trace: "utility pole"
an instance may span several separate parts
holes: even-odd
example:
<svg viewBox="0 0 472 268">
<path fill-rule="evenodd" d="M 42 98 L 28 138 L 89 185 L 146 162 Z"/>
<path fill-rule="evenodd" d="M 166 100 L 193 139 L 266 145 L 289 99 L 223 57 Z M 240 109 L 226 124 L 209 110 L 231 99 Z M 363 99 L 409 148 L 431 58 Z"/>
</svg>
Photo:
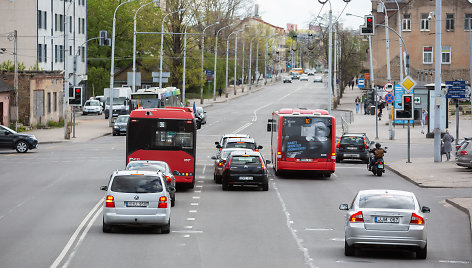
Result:
<svg viewBox="0 0 472 268">
<path fill-rule="evenodd" d="M 441 162 L 441 139 L 440 118 L 442 98 L 441 81 L 441 51 L 442 53 L 441 44 L 441 35 L 442 31 L 441 27 L 442 7 L 442 0 L 436 0 L 435 23 L 436 21 L 435 28 L 436 33 L 435 36 L 435 87 L 434 93 L 435 95 L 434 108 L 434 162 Z"/>
<path fill-rule="evenodd" d="M 243 35 L 242 40 L 242 73 L 241 77 L 242 82 L 241 84 L 242 88 L 242 92 L 244 92 L 244 79 L 245 63 L 245 40 Z"/>
<path fill-rule="evenodd" d="M 14 80 L 15 100 L 16 111 L 15 124 L 15 131 L 18 131 L 19 108 L 18 97 L 19 93 L 18 82 L 18 69 L 17 50 L 17 30 L 14 30 L 13 34 L 14 40 Z"/>
</svg>

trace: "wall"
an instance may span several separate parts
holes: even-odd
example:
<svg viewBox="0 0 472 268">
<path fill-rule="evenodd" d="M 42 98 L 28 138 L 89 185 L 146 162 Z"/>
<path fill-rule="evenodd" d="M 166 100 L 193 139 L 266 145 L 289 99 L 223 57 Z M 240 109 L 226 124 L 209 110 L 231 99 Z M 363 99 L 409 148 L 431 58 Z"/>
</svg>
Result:
<svg viewBox="0 0 472 268">
<path fill-rule="evenodd" d="M 3 117 L 1 121 L 3 122 L 3 125 L 9 126 L 8 121 L 9 123 L 9 114 L 10 96 L 10 92 L 0 92 L 0 103 L 3 103 Z"/>
</svg>

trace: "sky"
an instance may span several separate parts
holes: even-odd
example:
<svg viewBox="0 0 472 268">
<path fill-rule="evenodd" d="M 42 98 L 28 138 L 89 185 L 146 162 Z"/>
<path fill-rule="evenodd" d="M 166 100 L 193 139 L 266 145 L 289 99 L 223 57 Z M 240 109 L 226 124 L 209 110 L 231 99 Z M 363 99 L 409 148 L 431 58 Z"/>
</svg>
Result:
<svg viewBox="0 0 472 268">
<path fill-rule="evenodd" d="M 308 24 L 312 18 L 318 15 L 322 6 L 317 0 L 254 0 L 254 4 L 259 4 L 259 14 L 263 20 L 269 23 L 286 29 L 286 23 L 293 23 L 298 25 L 298 29 L 308 29 Z M 339 16 L 345 6 L 346 6 L 344 12 L 339 21 L 343 23 L 345 28 L 358 29 L 361 24 L 363 24 L 363 19 L 344 15 L 347 13 L 363 16 L 371 13 L 371 0 L 351 0 L 347 6 L 343 0 L 330 0 L 333 11 L 333 18 Z M 328 14 L 329 10 L 329 1 L 323 8 L 320 15 Z"/>
</svg>

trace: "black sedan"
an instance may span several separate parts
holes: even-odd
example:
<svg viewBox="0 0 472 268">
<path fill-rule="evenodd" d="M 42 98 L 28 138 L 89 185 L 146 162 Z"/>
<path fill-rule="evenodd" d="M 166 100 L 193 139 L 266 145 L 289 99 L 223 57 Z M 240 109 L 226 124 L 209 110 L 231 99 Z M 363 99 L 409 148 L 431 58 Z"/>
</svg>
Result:
<svg viewBox="0 0 472 268">
<path fill-rule="evenodd" d="M 16 149 L 17 152 L 22 153 L 26 153 L 29 149 L 33 149 L 37 148 L 38 141 L 34 135 L 19 133 L 5 126 L 0 125 L 0 148 Z"/>
<path fill-rule="evenodd" d="M 337 145 L 336 152 L 336 163 L 346 159 L 355 159 L 362 160 L 363 163 L 369 163 L 369 156 L 370 142 L 365 133 L 344 133 Z"/>
<path fill-rule="evenodd" d="M 266 165 L 270 163 L 270 160 L 265 161 L 260 152 L 249 150 L 244 151 L 236 151 L 230 154 L 229 159 L 226 163 L 222 178 L 222 189 L 225 191 L 236 185 L 244 186 L 246 185 L 261 186 L 263 191 L 268 191 L 269 188 L 268 173 Z"/>
</svg>

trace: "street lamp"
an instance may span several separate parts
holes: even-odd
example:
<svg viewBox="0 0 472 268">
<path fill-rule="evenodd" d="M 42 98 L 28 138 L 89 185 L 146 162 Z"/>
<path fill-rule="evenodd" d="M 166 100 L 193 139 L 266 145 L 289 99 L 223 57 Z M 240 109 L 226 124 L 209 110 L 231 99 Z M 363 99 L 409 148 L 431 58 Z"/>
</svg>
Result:
<svg viewBox="0 0 472 268">
<path fill-rule="evenodd" d="M 137 22 L 137 15 L 138 13 L 141 9 L 142 8 L 150 4 L 159 2 L 159 0 L 154 0 L 150 2 L 140 6 L 135 13 L 134 20 L 134 25 L 133 44 L 133 65 L 132 69 L 133 73 L 132 84 L 132 91 L 135 92 L 136 92 L 136 38 L 137 32 L 136 28 Z"/>
<path fill-rule="evenodd" d="M 235 39 L 235 69 L 236 67 L 237 49 L 237 34 L 243 30 L 238 30 L 230 33 L 227 38 L 226 55 L 226 77 L 225 81 L 226 85 L 225 90 L 225 97 L 228 98 L 227 87 L 228 89 L 228 69 L 229 51 L 229 40 L 231 35 L 234 34 L 235 34 L 236 38 Z M 234 75 L 234 84 L 236 84 L 236 75 Z M 234 95 L 236 95 L 236 89 L 234 86 Z"/>
<path fill-rule="evenodd" d="M 216 34 L 215 39 L 215 51 L 214 68 L 214 84 L 213 99 L 215 102 L 216 98 L 216 86 L 217 68 L 217 58 L 218 40 L 218 35 L 220 32 L 220 31 L 233 25 L 234 24 L 230 24 L 230 25 L 225 26 L 219 29 Z"/>
<path fill-rule="evenodd" d="M 187 40 L 187 29 L 190 24 L 187 24 L 184 31 L 184 47 L 183 66 L 183 76 L 182 101 L 184 104 L 184 106 L 186 102 L 185 101 L 186 83 L 186 58 Z"/>
<path fill-rule="evenodd" d="M 129 0 L 127 1 L 122 3 L 118 5 L 115 9 L 113 17 L 112 34 L 112 44 L 111 59 L 110 80 L 110 101 L 109 118 L 110 116 L 109 126 L 113 126 L 113 98 L 114 78 L 114 58 L 115 42 L 115 38 L 116 18 L 116 13 L 119 7 L 123 5 L 136 0 Z"/>
<path fill-rule="evenodd" d="M 166 17 L 172 14 L 184 11 L 187 9 L 183 8 L 176 11 L 171 12 L 164 16 L 161 26 L 161 38 L 160 57 L 160 68 L 159 73 L 160 71 L 159 78 L 159 88 L 162 88 L 162 78 L 163 52 L 163 45 L 164 39 L 163 41 L 164 35 L 164 24 Z"/>
<path fill-rule="evenodd" d="M 251 90 L 252 82 L 252 41 L 256 38 L 265 36 L 263 35 L 261 36 L 255 36 L 250 39 L 250 54 L 249 71 L 248 78 L 249 86 L 249 90 Z"/>
<path fill-rule="evenodd" d="M 217 22 L 214 23 L 205 27 L 202 32 L 202 54 L 201 69 L 202 81 L 204 78 L 204 46 L 205 30 L 210 27 L 219 24 L 218 20 Z M 201 86 L 201 90 L 200 103 L 203 104 L 203 83 Z"/>
</svg>

